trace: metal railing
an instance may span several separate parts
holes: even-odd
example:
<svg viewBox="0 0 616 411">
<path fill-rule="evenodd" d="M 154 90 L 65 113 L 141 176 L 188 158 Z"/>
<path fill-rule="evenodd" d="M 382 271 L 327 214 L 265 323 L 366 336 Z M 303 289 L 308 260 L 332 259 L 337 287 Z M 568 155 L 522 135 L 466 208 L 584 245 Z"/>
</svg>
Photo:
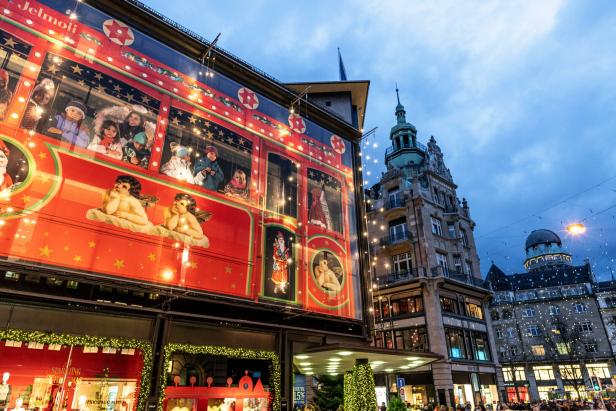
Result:
<svg viewBox="0 0 616 411">
<path fill-rule="evenodd" d="M 404 207 L 406 203 L 406 196 L 402 196 L 398 197 L 390 198 L 386 201 L 385 200 L 384 208 L 388 210 L 396 208 Z"/>
<path fill-rule="evenodd" d="M 418 149 L 423 151 L 427 151 L 427 147 L 421 143 L 417 141 L 414 145 L 409 143 L 408 145 L 403 145 L 398 148 L 391 146 L 386 149 L 385 155 L 387 156 L 397 151 L 407 149 L 414 149 L 412 148 Z"/>
<path fill-rule="evenodd" d="M 478 287 L 488 290 L 492 290 L 489 282 L 480 278 L 475 277 L 469 274 L 465 273 L 461 271 L 452 270 L 445 267 L 439 265 L 430 269 L 431 275 L 433 277 L 444 277 Z"/>
<path fill-rule="evenodd" d="M 392 285 L 393 284 L 406 281 L 424 276 L 424 271 L 414 268 L 410 270 L 393 271 L 383 275 L 377 276 L 375 281 L 378 286 Z"/>
<path fill-rule="evenodd" d="M 382 238 L 381 237 L 380 244 L 381 246 L 395 244 L 401 242 L 406 241 L 411 239 L 411 235 L 409 231 L 404 231 L 400 233 L 391 234 Z"/>
</svg>

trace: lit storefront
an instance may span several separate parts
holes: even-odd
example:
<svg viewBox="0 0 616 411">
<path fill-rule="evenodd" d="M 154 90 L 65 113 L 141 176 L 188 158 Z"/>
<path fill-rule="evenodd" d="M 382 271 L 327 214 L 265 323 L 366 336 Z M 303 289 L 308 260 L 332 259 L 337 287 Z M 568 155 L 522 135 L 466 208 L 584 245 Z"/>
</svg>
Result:
<svg viewBox="0 0 616 411">
<path fill-rule="evenodd" d="M 493 374 L 477 373 L 463 373 L 458 372 L 452 373 L 454 385 L 454 400 L 457 405 L 470 403 L 473 408 L 480 403 L 487 404 L 494 404 L 499 400 L 498 391 Z"/>
<path fill-rule="evenodd" d="M 143 411 L 157 405 L 168 411 L 285 409 L 293 404 L 293 355 L 335 337 L 337 342 L 365 343 L 365 310 L 361 276 L 366 245 L 361 234 L 359 142 L 369 82 L 337 85 L 355 115 L 346 121 L 305 100 L 298 108 L 296 94 L 274 79 L 133 1 L 20 0 L 7 3 L 0 12 L 0 201 L 0 323 L 10 325 L 0 332 L 0 409 Z"/>
</svg>

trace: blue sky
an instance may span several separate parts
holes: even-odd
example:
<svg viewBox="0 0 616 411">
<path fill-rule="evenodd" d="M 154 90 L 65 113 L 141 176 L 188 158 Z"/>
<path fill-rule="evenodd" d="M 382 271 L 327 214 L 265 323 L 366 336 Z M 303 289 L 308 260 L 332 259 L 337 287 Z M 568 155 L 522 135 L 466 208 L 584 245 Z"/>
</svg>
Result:
<svg viewBox="0 0 616 411">
<path fill-rule="evenodd" d="M 468 198 L 476 225 L 475 234 L 483 273 L 493 261 L 508 273 L 523 271 L 524 239 L 533 228 L 549 228 L 559 233 L 578 264 L 589 257 L 598 276 L 605 280 L 616 267 L 616 207 L 586 220 L 588 231 L 583 237 L 570 238 L 563 229 L 568 222 L 583 219 L 616 204 L 616 30 L 616 2 L 607 0 L 581 1 L 387 1 L 224 1 L 184 0 L 180 2 L 153 0 L 146 3 L 170 18 L 211 40 L 221 31 L 220 46 L 284 82 L 337 80 L 337 47 L 341 48 L 349 79 L 367 79 L 371 81 L 365 129 L 379 128 L 366 153 L 379 162 L 370 161 L 370 184 L 375 182 L 383 169 L 384 148 L 389 145 L 389 130 L 394 123 L 395 83 L 399 85 L 408 120 L 417 127 L 419 139 L 425 143 L 433 134 L 441 147 L 458 187 L 458 196 Z"/>
</svg>

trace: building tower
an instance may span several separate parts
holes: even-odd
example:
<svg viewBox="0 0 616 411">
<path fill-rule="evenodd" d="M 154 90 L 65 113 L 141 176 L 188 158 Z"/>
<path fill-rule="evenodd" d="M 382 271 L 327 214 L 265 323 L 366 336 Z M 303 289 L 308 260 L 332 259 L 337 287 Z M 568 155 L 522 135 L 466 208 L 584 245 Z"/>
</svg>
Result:
<svg viewBox="0 0 616 411">
<path fill-rule="evenodd" d="M 594 387 L 593 378 L 598 378 L 599 385 L 612 384 L 611 377 L 616 371 L 611 342 L 613 338 L 613 312 L 612 307 L 616 307 L 616 285 L 612 282 L 597 283 L 588 261 L 578 266 L 573 264 L 571 255 L 564 251 L 560 237 L 552 231 L 545 229 L 531 231 L 526 240 L 524 265 L 526 272 L 507 275 L 495 264 L 491 266 L 487 277 L 494 291 L 490 314 L 500 362 L 503 367 L 508 401 L 523 402 L 556 398 L 587 399 L 595 395 L 588 387 Z"/>
<path fill-rule="evenodd" d="M 432 401 L 448 405 L 497 401 L 502 390 L 502 377 L 494 348 L 489 315 L 486 309 L 491 292 L 487 283 L 482 280 L 473 234 L 474 224 L 466 200 L 459 201 L 451 173 L 444 163 L 444 156 L 434 137 L 430 137 L 427 146 L 419 142 L 416 127 L 406 120 L 406 112 L 397 91 L 396 122 L 390 133 L 391 145 L 385 152 L 386 171 L 378 183 L 368 190 L 368 226 L 372 264 L 375 323 L 374 339 L 377 346 L 420 352 L 429 351 L 443 355 L 443 360 L 415 371 L 391 370 L 391 374 L 405 378 L 404 396 L 408 402 L 421 404 Z"/>
</svg>

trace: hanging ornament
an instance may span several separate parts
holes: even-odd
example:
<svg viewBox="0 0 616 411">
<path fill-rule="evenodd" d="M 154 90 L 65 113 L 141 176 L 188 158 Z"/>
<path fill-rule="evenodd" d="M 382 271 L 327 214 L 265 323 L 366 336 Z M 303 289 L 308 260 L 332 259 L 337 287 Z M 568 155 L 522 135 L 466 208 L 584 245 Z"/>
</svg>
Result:
<svg viewBox="0 0 616 411">
<path fill-rule="evenodd" d="M 340 137 L 336 135 L 332 135 L 330 138 L 330 143 L 333 148 L 337 153 L 342 154 L 346 151 L 346 148 L 344 142 L 341 137 Z"/>
<path fill-rule="evenodd" d="M 109 19 L 103 22 L 103 31 L 106 36 L 114 43 L 123 46 L 127 46 L 131 45 L 134 41 L 134 34 L 129 26 L 117 20 L 113 19 Z"/>
<path fill-rule="evenodd" d="M 293 131 L 294 131 L 301 134 L 305 132 L 306 130 L 306 126 L 304 121 L 301 116 L 298 115 L 293 113 L 290 113 L 288 119 L 289 125 Z"/>
<path fill-rule="evenodd" d="M 243 87 L 238 90 L 238 98 L 241 103 L 245 108 L 254 110 L 258 108 L 259 104 L 259 100 L 257 95 L 251 90 L 247 88 Z"/>
</svg>

